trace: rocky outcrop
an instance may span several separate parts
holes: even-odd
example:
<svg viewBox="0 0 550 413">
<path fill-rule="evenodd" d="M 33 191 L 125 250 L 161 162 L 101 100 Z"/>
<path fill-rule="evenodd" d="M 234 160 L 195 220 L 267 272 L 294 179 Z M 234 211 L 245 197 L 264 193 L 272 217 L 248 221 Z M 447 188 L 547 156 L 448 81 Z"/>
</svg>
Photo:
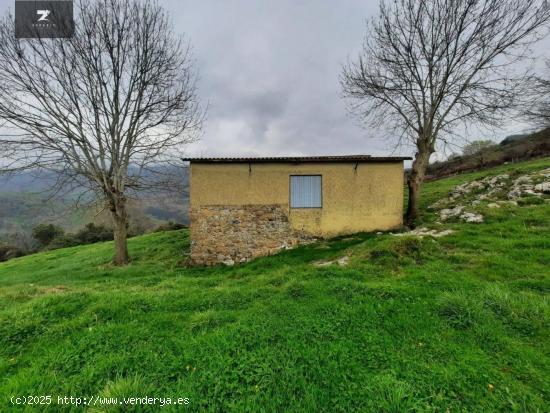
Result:
<svg viewBox="0 0 550 413">
<path fill-rule="evenodd" d="M 336 265 L 341 266 L 347 266 L 349 262 L 349 256 L 346 255 L 336 259 L 330 260 L 321 260 L 312 262 L 311 264 L 316 267 L 323 267 L 336 264 Z"/>
<path fill-rule="evenodd" d="M 466 212 L 460 215 L 460 219 L 468 223 L 482 223 L 483 221 L 483 216 L 480 214 L 470 212 Z"/>
<path fill-rule="evenodd" d="M 529 175 L 524 175 L 520 176 L 513 181 L 512 187 L 508 194 L 508 198 L 511 200 L 516 200 L 524 196 L 539 196 L 550 193 L 550 181 L 546 180 L 550 175 L 550 169 L 548 169 Z"/>
<path fill-rule="evenodd" d="M 462 214 L 464 207 L 459 205 L 453 208 L 449 208 L 443 209 L 439 211 L 440 218 L 443 222 L 451 218 L 459 216 Z"/>
<path fill-rule="evenodd" d="M 437 238 L 452 234 L 454 231 L 450 229 L 439 231 L 435 229 L 429 229 L 425 227 L 422 227 L 406 232 L 392 234 L 395 236 L 415 236 L 421 238 L 428 236 Z"/>
<path fill-rule="evenodd" d="M 441 199 L 427 208 L 437 211 L 440 223 L 454 218 L 468 223 L 482 223 L 484 219 L 481 208 L 496 209 L 503 207 L 517 207 L 523 197 L 535 197 L 542 198 L 549 203 L 550 185 L 550 168 L 539 171 L 535 171 L 518 176 L 512 176 L 508 174 L 503 174 L 463 183 L 454 187 L 448 197 Z"/>
<path fill-rule="evenodd" d="M 534 191 L 537 192 L 548 194 L 550 194 L 550 181 L 546 181 L 548 182 L 543 182 L 534 186 Z"/>
<path fill-rule="evenodd" d="M 454 218 L 471 223 L 483 223 L 483 217 L 479 212 L 478 207 L 484 206 L 490 209 L 496 209 L 502 206 L 518 206 L 518 200 L 523 197 L 543 197 L 547 198 L 550 193 L 550 167 L 541 171 L 536 171 L 513 178 L 508 173 L 463 183 L 454 187 L 448 197 L 441 199 L 428 208 L 437 211 L 441 222 Z"/>
<path fill-rule="evenodd" d="M 463 206 L 457 206 L 450 209 L 442 209 L 439 213 L 441 221 L 445 221 L 450 218 L 457 217 L 462 220 L 469 223 L 479 223 L 483 222 L 483 217 L 482 215 L 470 212 L 465 212 Z"/>
</svg>

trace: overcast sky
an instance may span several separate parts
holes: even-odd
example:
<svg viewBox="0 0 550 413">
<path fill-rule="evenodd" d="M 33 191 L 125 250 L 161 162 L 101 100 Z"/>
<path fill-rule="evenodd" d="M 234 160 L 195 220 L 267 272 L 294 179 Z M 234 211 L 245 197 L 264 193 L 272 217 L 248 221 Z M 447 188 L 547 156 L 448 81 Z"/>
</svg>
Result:
<svg viewBox="0 0 550 413">
<path fill-rule="evenodd" d="M 201 142 L 190 149 L 194 155 L 222 155 L 345 154 L 365 153 L 378 155 L 392 153 L 392 146 L 379 138 L 379 132 L 361 127 L 347 114 L 338 79 L 342 63 L 359 52 L 364 35 L 366 19 L 377 13 L 378 1 L 356 0 L 163 0 L 162 4 L 169 10 L 177 30 L 185 32 L 192 44 L 200 73 L 199 93 L 203 101 L 209 103 L 208 117 Z M 512 123 L 492 138 L 499 140 L 507 134 L 521 131 L 525 126 Z M 541 51 L 550 49 L 550 38 L 536 48 Z"/>
<path fill-rule="evenodd" d="M 173 0 L 161 2 L 171 13 L 177 28 L 185 31 L 192 43 L 200 74 L 200 97 L 209 104 L 208 116 L 202 141 L 191 149 L 194 154 L 230 154 L 249 155 L 386 153 L 385 143 L 366 139 L 369 134 L 347 115 L 344 102 L 341 98 L 338 78 L 341 66 L 348 56 L 359 50 L 364 32 L 365 18 L 376 10 L 376 3 L 367 1 L 304 0 L 204 0 Z"/>
<path fill-rule="evenodd" d="M 360 48 L 365 31 L 365 20 L 376 13 L 378 1 L 372 0 L 159 0 L 169 12 L 177 32 L 186 34 L 193 47 L 197 68 L 200 74 L 199 93 L 202 102 L 209 105 L 208 116 L 201 141 L 189 149 L 190 155 L 273 155 L 348 154 L 364 153 L 377 155 L 393 153 L 391 145 L 379 138 L 380 132 L 363 128 L 346 113 L 345 102 L 341 99 L 338 78 L 342 65 L 348 57 L 355 57 Z M 521 131 L 525 126 L 513 122 L 492 138 L 498 140 L 508 134 Z M 536 47 L 543 53 L 550 49 L 550 38 Z M 3 9 L 13 6 L 13 1 L 0 0 Z M 394 154 L 410 154 L 403 150 Z"/>
</svg>

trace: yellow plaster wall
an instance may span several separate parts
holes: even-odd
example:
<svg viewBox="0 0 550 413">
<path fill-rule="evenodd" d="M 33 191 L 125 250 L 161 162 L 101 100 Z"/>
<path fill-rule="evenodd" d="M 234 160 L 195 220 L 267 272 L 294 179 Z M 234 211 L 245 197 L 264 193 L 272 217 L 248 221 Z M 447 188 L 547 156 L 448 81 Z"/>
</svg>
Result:
<svg viewBox="0 0 550 413">
<path fill-rule="evenodd" d="M 301 230 L 313 235 L 327 237 L 364 231 L 385 230 L 396 228 L 402 225 L 403 191 L 403 162 L 393 162 L 391 163 L 359 163 L 355 169 L 356 163 L 250 163 L 192 163 L 190 179 L 190 205 L 192 209 L 210 205 L 260 205 L 273 204 L 282 205 L 288 213 L 290 223 L 294 229 Z M 289 209 L 289 189 L 290 175 L 322 175 L 322 209 Z"/>
</svg>

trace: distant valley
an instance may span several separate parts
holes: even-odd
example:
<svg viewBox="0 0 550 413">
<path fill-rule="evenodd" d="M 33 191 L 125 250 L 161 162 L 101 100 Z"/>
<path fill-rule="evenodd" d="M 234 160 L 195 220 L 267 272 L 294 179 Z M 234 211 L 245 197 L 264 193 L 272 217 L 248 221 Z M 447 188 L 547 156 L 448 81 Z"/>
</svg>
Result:
<svg viewBox="0 0 550 413">
<path fill-rule="evenodd" d="M 16 174 L 8 178 L 0 177 L 0 242 L 28 249 L 32 248 L 34 241 L 31 234 L 34 227 L 41 223 L 50 223 L 60 226 L 68 232 L 74 232 L 88 223 L 103 224 L 110 226 L 110 217 L 108 211 L 102 211 L 98 205 L 77 206 L 77 193 L 60 196 L 55 196 L 48 192 L 55 177 L 42 175 L 27 171 Z M 130 220 L 129 230 L 131 234 L 140 234 L 154 230 L 158 226 L 168 222 L 174 222 L 182 224 L 188 224 L 187 208 L 188 204 L 187 183 L 187 174 L 183 173 L 181 187 L 173 192 L 163 195 L 148 193 L 142 194 L 136 199 L 130 199 L 128 205 Z"/>
</svg>

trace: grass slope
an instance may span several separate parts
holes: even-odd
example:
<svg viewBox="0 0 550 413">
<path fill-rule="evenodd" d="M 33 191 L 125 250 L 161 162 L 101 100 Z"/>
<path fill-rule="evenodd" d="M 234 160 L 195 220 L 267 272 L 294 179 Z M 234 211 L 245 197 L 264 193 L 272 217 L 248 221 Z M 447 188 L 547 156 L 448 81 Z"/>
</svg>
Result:
<svg viewBox="0 0 550 413">
<path fill-rule="evenodd" d="M 91 396 L 142 396 L 189 397 L 189 407 L 165 406 L 161 411 L 340 412 L 363 411 L 404 412 L 408 411 L 467 412 L 517 411 L 524 412 L 548 411 L 550 400 L 549 372 L 550 204 L 489 210 L 484 224 L 449 224 L 457 232 L 447 237 L 422 239 L 366 234 L 318 243 L 231 268 L 187 268 L 180 266 L 189 242 L 187 231 L 150 234 L 129 240 L 133 263 L 124 269 L 110 266 L 111 243 L 63 249 L 0 263 L 0 411 L 159 411 L 159 406 L 106 406 L 84 407 L 49 405 L 20 407 L 9 404 L 11 395 Z M 550 166 L 550 158 L 437 181 L 426 185 L 424 206 L 447 194 L 455 184 L 489 174 L 536 170 Z M 350 256 L 349 266 L 312 266 L 311 261 L 345 256 Z"/>
<path fill-rule="evenodd" d="M 527 160 L 535 158 L 546 157 L 550 155 L 550 128 L 541 130 L 503 144 L 502 142 L 483 149 L 476 153 L 471 155 L 463 155 L 441 162 L 436 162 L 428 166 L 428 175 L 434 178 L 437 177 L 448 176 L 456 173 L 481 169 L 502 164 L 512 161 L 516 162 L 522 160 Z"/>
</svg>

